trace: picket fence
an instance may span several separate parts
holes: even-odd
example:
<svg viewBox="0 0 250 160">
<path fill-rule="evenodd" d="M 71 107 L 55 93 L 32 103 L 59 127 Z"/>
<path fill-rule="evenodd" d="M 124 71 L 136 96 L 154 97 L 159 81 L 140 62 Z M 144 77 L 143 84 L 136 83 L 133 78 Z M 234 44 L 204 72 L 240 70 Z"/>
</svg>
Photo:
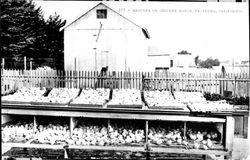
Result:
<svg viewBox="0 0 250 160">
<path fill-rule="evenodd" d="M 207 73 L 179 73 L 165 72 L 161 73 L 157 72 L 111 72 L 103 73 L 92 71 L 66 71 L 52 70 L 48 71 L 30 70 L 2 70 L 1 75 L 1 94 L 4 95 L 13 92 L 22 87 L 35 87 L 58 88 L 60 87 L 73 88 L 134 88 L 142 90 L 164 90 L 185 91 L 189 91 L 191 92 L 196 91 L 222 94 L 229 93 L 235 96 L 249 96 L 250 86 L 250 79 L 249 74 L 244 73 L 240 74 L 239 73 L 235 74 Z"/>
</svg>

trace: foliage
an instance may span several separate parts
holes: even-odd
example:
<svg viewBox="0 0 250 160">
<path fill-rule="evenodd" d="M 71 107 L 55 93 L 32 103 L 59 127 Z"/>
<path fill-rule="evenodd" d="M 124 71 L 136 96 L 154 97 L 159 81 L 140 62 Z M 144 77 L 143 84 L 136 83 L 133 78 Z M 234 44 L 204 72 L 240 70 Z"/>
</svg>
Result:
<svg viewBox="0 0 250 160">
<path fill-rule="evenodd" d="M 196 56 L 195 59 L 195 64 L 197 67 L 200 61 L 199 58 L 199 56 Z"/>
<path fill-rule="evenodd" d="M 219 66 L 220 65 L 220 61 L 218 59 L 214 59 L 210 57 L 211 58 L 208 58 L 205 60 L 204 61 L 199 59 L 199 56 L 196 56 L 194 61 L 195 61 L 196 66 L 198 66 L 202 68 L 212 68 L 214 66 Z"/>
<path fill-rule="evenodd" d="M 211 57 L 205 60 L 206 61 L 201 61 L 199 62 L 199 66 L 202 68 L 212 68 L 214 66 L 219 66 L 220 64 L 219 60 L 217 59 L 212 59 Z"/>
<path fill-rule="evenodd" d="M 190 55 L 192 54 L 188 52 L 185 50 L 181 50 L 183 51 L 176 53 L 179 55 Z"/>
<path fill-rule="evenodd" d="M 241 105 L 248 105 L 249 103 L 249 97 L 237 97 L 239 96 L 233 97 L 234 96 L 226 97 L 219 94 L 214 93 L 210 93 L 206 92 L 205 94 L 204 92 L 204 97 L 205 97 L 207 101 L 215 101 L 224 100 L 228 101 L 226 102 L 230 104 Z"/>
<path fill-rule="evenodd" d="M 23 62 L 23 57 L 32 58 L 34 59 L 35 63 L 39 63 L 39 58 L 56 58 L 60 59 L 63 58 L 63 33 L 58 30 L 65 25 L 65 21 L 62 21 L 58 15 L 51 16 L 47 21 L 44 20 L 41 8 L 36 6 L 32 1 L 20 0 L 2 0 L 1 3 L 1 20 L 2 58 L 12 59 L 10 61 L 5 63 L 5 68 L 21 68 L 17 65 L 19 61 Z"/>
</svg>

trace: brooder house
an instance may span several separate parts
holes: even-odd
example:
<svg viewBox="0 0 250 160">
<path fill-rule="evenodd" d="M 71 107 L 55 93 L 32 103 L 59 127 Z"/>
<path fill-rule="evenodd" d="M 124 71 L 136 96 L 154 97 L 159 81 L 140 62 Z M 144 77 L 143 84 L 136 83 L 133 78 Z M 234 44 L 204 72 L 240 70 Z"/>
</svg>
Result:
<svg viewBox="0 0 250 160">
<path fill-rule="evenodd" d="M 147 60 L 147 41 L 150 37 L 146 29 L 141 27 L 132 21 L 102 3 L 100 3 L 63 28 L 64 32 L 64 61 L 66 70 L 70 70 L 101 71 L 102 68 L 107 67 L 109 71 L 144 71 Z"/>
</svg>

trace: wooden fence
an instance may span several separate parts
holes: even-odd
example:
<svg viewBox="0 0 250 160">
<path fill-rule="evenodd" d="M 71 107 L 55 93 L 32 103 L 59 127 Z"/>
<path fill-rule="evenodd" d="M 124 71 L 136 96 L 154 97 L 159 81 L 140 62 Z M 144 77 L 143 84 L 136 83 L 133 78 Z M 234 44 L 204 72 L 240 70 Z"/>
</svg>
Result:
<svg viewBox="0 0 250 160">
<path fill-rule="evenodd" d="M 186 91 L 199 91 L 213 93 L 217 93 L 223 95 L 225 92 L 230 93 L 234 96 L 249 96 L 250 85 L 249 74 L 226 74 L 222 75 L 221 73 L 176 73 L 166 72 L 160 74 L 156 72 L 109 72 L 105 74 L 103 73 L 91 71 L 57 71 L 53 70 L 49 71 L 25 70 L 2 70 L 1 75 L 1 90 L 2 95 L 16 90 L 21 87 L 36 87 L 57 88 L 61 87 L 72 88 L 98 88 L 102 87 L 107 88 L 132 88 L 148 90 L 165 90 Z"/>
</svg>

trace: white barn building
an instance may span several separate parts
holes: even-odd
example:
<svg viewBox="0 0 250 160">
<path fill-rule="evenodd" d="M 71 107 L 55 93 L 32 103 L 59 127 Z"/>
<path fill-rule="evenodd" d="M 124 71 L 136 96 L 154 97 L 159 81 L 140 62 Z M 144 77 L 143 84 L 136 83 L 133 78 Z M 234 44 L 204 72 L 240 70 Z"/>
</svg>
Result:
<svg viewBox="0 0 250 160">
<path fill-rule="evenodd" d="M 73 70 L 100 71 L 104 67 L 108 66 L 108 71 L 146 71 L 145 67 L 147 62 L 147 39 L 149 39 L 149 35 L 146 29 L 143 28 L 133 22 L 102 3 L 100 3 L 94 7 L 65 27 L 64 28 L 64 66 L 66 70 Z"/>
</svg>

